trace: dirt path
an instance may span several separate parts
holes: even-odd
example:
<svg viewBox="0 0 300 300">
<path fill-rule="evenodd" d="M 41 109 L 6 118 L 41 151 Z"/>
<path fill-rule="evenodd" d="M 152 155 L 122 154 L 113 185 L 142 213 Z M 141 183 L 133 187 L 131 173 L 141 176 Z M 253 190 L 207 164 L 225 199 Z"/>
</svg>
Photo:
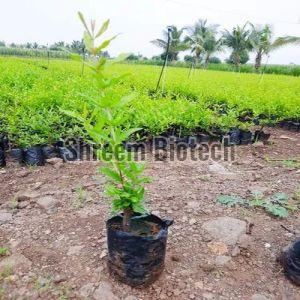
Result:
<svg viewBox="0 0 300 300">
<path fill-rule="evenodd" d="M 145 290 L 133 289 L 110 279 L 106 266 L 106 240 L 105 221 L 109 213 L 109 202 L 102 194 L 105 182 L 103 177 L 96 173 L 96 162 L 59 163 L 30 169 L 11 164 L 5 169 L 0 171 L 0 216 L 5 219 L 0 226 L 0 246 L 10 249 L 8 255 L 0 257 L 0 298 L 7 299 L 159 299 L 285 299 L 300 300 L 300 290 L 285 279 L 275 259 L 281 249 L 295 239 L 293 232 L 300 233 L 300 212 L 295 212 L 286 219 L 275 219 L 260 209 L 255 210 L 242 207 L 229 208 L 215 202 L 219 194 L 235 194 L 246 197 L 251 190 L 261 190 L 267 195 L 280 191 L 292 196 L 300 186 L 300 169 L 296 166 L 285 166 L 282 161 L 273 161 L 273 159 L 290 159 L 300 157 L 300 134 L 277 130 L 272 130 L 271 144 L 267 145 L 238 147 L 235 161 L 214 163 L 188 160 L 184 161 L 155 161 L 150 154 L 147 171 L 154 179 L 147 191 L 148 207 L 161 216 L 175 219 L 175 223 L 170 229 L 165 272 L 155 284 Z M 227 216 L 255 224 L 251 234 L 231 245 L 217 241 L 202 228 L 203 224 L 221 216 Z M 3 267 L 10 264 L 12 268 Z"/>
</svg>

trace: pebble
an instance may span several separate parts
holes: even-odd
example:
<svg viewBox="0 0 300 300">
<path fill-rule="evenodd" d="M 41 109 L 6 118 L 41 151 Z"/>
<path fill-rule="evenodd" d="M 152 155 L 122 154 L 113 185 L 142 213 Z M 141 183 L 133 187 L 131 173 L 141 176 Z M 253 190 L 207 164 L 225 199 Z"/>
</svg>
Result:
<svg viewBox="0 0 300 300">
<path fill-rule="evenodd" d="M 4 211 L 0 211 L 0 224 L 4 224 L 4 223 L 12 221 L 12 214 L 8 212 Z"/>
<path fill-rule="evenodd" d="M 196 224 L 197 222 L 197 220 L 193 218 L 189 220 L 189 224 L 192 225 Z"/>
</svg>

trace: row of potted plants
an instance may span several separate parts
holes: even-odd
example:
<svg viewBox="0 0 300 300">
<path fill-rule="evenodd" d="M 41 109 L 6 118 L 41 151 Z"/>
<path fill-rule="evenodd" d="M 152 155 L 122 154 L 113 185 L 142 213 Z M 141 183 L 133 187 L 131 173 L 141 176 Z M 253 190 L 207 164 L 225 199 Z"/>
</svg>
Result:
<svg viewBox="0 0 300 300">
<path fill-rule="evenodd" d="M 195 148 L 203 143 L 220 142 L 225 146 L 247 145 L 259 141 L 265 141 L 269 139 L 270 135 L 258 130 L 254 132 L 240 130 L 236 128 L 225 134 L 216 129 L 210 133 L 201 133 L 190 135 L 180 136 L 166 133 L 156 137 L 148 138 L 144 141 L 125 141 L 123 144 L 127 151 L 135 151 L 140 150 L 142 145 L 155 150 L 158 149 L 166 149 L 170 143 L 174 143 L 181 146 L 181 148 Z M 89 151 L 93 151 L 98 150 L 96 146 L 85 143 L 82 138 L 70 139 L 66 142 L 62 141 L 58 141 L 51 145 L 35 145 L 26 149 L 18 148 L 12 148 L 7 152 L 13 161 L 27 165 L 35 165 L 40 166 L 44 165 L 46 159 L 50 159 L 56 157 L 62 158 L 65 161 L 72 161 L 80 159 L 84 159 L 83 154 Z M 5 149 L 10 145 L 6 139 L 0 146 L 0 166 L 5 167 Z M 95 156 L 95 153 L 89 153 L 90 155 Z"/>
</svg>

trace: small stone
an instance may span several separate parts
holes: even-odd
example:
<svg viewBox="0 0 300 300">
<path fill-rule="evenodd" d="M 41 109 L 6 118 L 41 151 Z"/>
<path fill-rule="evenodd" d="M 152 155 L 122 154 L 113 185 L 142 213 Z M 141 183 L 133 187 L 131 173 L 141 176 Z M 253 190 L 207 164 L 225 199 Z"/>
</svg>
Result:
<svg viewBox="0 0 300 300">
<path fill-rule="evenodd" d="M 278 138 L 282 139 L 289 140 L 296 140 L 293 138 L 285 135 L 282 135 Z"/>
<path fill-rule="evenodd" d="M 79 295 L 85 299 L 89 299 L 91 298 L 93 294 L 95 289 L 92 283 L 89 283 L 81 287 L 79 291 Z"/>
<path fill-rule="evenodd" d="M 200 204 L 198 201 L 190 201 L 187 203 L 187 207 L 192 208 L 194 209 L 199 208 Z"/>
<path fill-rule="evenodd" d="M 23 170 L 19 172 L 18 172 L 17 176 L 20 178 L 23 178 L 28 176 L 31 172 L 27 170 Z"/>
<path fill-rule="evenodd" d="M 222 242 L 229 246 L 234 245 L 236 244 L 240 236 L 246 233 L 246 222 L 241 220 L 230 217 L 218 217 L 220 218 L 213 219 L 208 221 L 203 224 L 202 228 L 208 232 L 212 237 L 212 238 Z"/>
<path fill-rule="evenodd" d="M 100 255 L 100 259 L 102 259 L 107 256 L 107 251 L 105 250 L 103 250 Z"/>
<path fill-rule="evenodd" d="M 29 206 L 30 204 L 30 202 L 28 201 L 21 201 L 23 202 L 19 202 L 17 206 L 18 209 L 23 209 Z"/>
<path fill-rule="evenodd" d="M 214 268 L 216 267 L 214 262 L 207 260 L 208 261 L 203 261 L 205 262 L 200 263 L 200 267 L 203 271 L 208 272 L 210 272 L 216 269 Z"/>
<path fill-rule="evenodd" d="M 215 260 L 215 264 L 220 267 L 224 266 L 230 262 L 231 261 L 231 257 L 229 256 L 219 255 L 221 256 L 217 256 Z"/>
<path fill-rule="evenodd" d="M 12 221 L 12 214 L 8 212 L 4 211 L 0 211 L 0 224 L 2 224 Z"/>
<path fill-rule="evenodd" d="M 197 281 L 199 282 L 195 282 L 195 288 L 198 289 L 203 289 L 204 287 L 204 285 L 202 281 Z"/>
<path fill-rule="evenodd" d="M 22 269 L 24 272 L 25 270 L 27 271 L 30 269 L 32 262 L 23 255 L 21 254 L 14 254 L 10 256 L 5 258 L 0 261 L 0 273 L 5 267 L 9 266 L 12 267 L 13 271 L 17 270 L 18 269 Z"/>
<path fill-rule="evenodd" d="M 197 223 L 197 220 L 193 218 L 192 217 L 189 221 L 189 225 L 193 225 Z"/>
<path fill-rule="evenodd" d="M 251 298 L 251 300 L 268 300 L 270 299 L 265 296 L 261 294 L 254 294 Z"/>
<path fill-rule="evenodd" d="M 96 300 L 119 300 L 119 299 L 112 291 L 112 287 L 110 283 L 106 282 L 102 282 L 99 286 L 95 291 L 93 295 L 93 299 Z"/>
<path fill-rule="evenodd" d="M 16 201 L 20 202 L 25 201 L 30 201 L 35 198 L 39 197 L 41 195 L 37 192 L 33 191 L 28 191 L 29 190 L 25 191 L 19 191 L 16 195 L 15 197 Z"/>
<path fill-rule="evenodd" d="M 37 204 L 49 214 L 53 214 L 53 213 L 57 212 L 58 201 L 54 198 L 51 196 L 45 196 L 41 198 L 40 197 L 37 201 Z"/>
<path fill-rule="evenodd" d="M 125 298 L 123 299 L 126 300 L 140 300 L 138 298 L 132 295 L 130 295 Z"/>
<path fill-rule="evenodd" d="M 57 275 L 53 280 L 53 281 L 55 284 L 59 284 L 59 283 L 67 281 L 67 278 L 59 275 Z"/>
<path fill-rule="evenodd" d="M 233 249 L 231 255 L 234 257 L 238 256 L 238 254 L 239 256 L 241 252 L 239 248 L 240 247 L 235 246 L 237 247 L 233 247 L 235 248 Z"/>
<path fill-rule="evenodd" d="M 182 292 L 178 289 L 174 289 L 173 292 L 174 296 L 179 296 L 181 293 Z"/>
<path fill-rule="evenodd" d="M 190 294 L 189 297 L 189 299 L 195 299 L 195 295 L 194 294 Z"/>
<path fill-rule="evenodd" d="M 215 299 L 215 295 L 211 293 L 203 293 L 202 295 L 203 299 L 211 300 Z"/>
<path fill-rule="evenodd" d="M 68 256 L 77 255 L 78 255 L 83 251 L 81 250 L 85 247 L 83 246 L 74 246 L 70 247 L 67 253 Z"/>
<path fill-rule="evenodd" d="M 49 158 L 51 159 L 46 159 L 46 163 L 50 164 L 51 165 L 61 164 L 63 163 L 63 159 L 59 158 Z"/>
<path fill-rule="evenodd" d="M 262 194 L 266 193 L 269 190 L 267 189 L 269 188 L 258 185 L 253 185 L 255 186 L 251 186 L 248 190 L 251 194 L 254 194 L 258 192 Z"/>
</svg>

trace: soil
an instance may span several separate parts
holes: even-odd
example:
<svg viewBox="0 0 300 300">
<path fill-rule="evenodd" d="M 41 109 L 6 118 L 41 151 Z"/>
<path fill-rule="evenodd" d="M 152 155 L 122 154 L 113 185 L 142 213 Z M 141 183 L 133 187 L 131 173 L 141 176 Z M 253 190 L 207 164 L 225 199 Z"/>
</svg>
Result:
<svg viewBox="0 0 300 300">
<path fill-rule="evenodd" d="M 130 234 L 135 235 L 133 236 L 150 237 L 155 238 L 155 235 L 159 232 L 162 227 L 158 224 L 140 219 L 137 220 L 133 219 L 130 224 L 130 228 L 129 230 Z M 122 224 L 122 219 L 121 219 L 110 225 L 113 230 L 120 231 L 124 232 L 123 223 Z"/>
<path fill-rule="evenodd" d="M 268 143 L 235 147 L 235 160 L 214 162 L 188 159 L 169 161 L 169 153 L 164 153 L 159 161 L 151 152 L 147 156 L 147 174 L 153 177 L 153 182 L 147 186 L 147 204 L 154 214 L 174 220 L 174 224 L 169 229 L 165 271 L 155 283 L 146 289 L 135 289 L 118 282 L 108 274 L 106 263 L 107 251 L 105 221 L 110 215 L 110 201 L 103 195 L 105 178 L 97 172 L 98 162 L 47 163 L 44 167 L 25 168 L 9 161 L 5 169 L 0 169 L 0 213 L 12 214 L 12 218 L 0 225 L 0 247 L 8 248 L 7 256 L 0 256 L 0 299 L 87 299 L 173 299 L 177 300 L 194 299 L 300 299 L 300 288 L 290 283 L 283 275 L 281 266 L 275 261 L 281 250 L 300 235 L 300 211 L 295 211 L 286 219 L 273 218 L 263 210 L 244 207 L 226 207 L 216 202 L 217 195 L 232 194 L 247 197 L 251 191 L 262 190 L 266 196 L 281 191 L 299 200 L 300 175 L 299 164 L 294 166 L 284 164 L 284 160 L 300 158 L 300 134 L 277 129 L 269 129 L 272 134 Z M 240 244 L 234 247 L 214 240 L 201 228 L 204 222 L 225 216 L 247 221 L 247 233 Z M 2 267 L 5 262 L 10 262 L 13 267 L 9 270 Z"/>
</svg>

